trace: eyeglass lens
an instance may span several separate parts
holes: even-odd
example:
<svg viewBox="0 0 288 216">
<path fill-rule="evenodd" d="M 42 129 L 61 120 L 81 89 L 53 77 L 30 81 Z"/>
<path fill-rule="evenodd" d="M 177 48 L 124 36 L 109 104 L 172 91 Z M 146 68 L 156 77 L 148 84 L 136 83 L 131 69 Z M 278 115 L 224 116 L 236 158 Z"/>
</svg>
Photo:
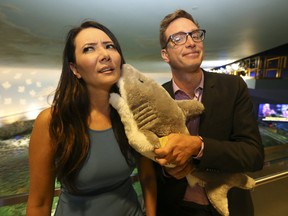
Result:
<svg viewBox="0 0 288 216">
<path fill-rule="evenodd" d="M 188 32 L 180 32 L 173 35 L 171 35 L 171 39 L 173 42 L 174 43 L 180 45 L 180 44 L 184 44 L 187 40 L 189 34 L 194 42 L 199 42 L 204 40 L 205 31 L 203 30 L 194 30 L 196 31 Z"/>
</svg>

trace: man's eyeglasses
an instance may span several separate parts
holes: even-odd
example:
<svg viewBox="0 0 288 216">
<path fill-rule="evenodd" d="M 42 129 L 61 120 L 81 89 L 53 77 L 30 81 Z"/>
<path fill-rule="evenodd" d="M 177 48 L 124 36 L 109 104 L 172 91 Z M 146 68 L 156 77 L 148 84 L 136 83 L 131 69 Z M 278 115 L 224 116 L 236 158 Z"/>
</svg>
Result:
<svg viewBox="0 0 288 216">
<path fill-rule="evenodd" d="M 180 32 L 170 35 L 165 45 L 162 49 L 165 49 L 170 41 L 170 40 L 176 45 L 181 45 L 186 43 L 189 34 L 194 42 L 200 42 L 204 40 L 205 36 L 206 30 L 200 29 L 198 29 L 191 32 Z"/>
</svg>

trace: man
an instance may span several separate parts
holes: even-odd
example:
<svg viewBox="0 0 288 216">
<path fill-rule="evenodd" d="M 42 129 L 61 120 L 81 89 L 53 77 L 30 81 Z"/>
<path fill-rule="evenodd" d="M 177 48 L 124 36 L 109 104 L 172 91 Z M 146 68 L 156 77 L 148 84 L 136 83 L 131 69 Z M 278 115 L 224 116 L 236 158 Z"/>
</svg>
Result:
<svg viewBox="0 0 288 216">
<path fill-rule="evenodd" d="M 194 169 L 210 172 L 251 172 L 263 169 L 264 153 L 255 116 L 253 112 L 253 106 L 249 96 L 247 86 L 241 77 L 207 72 L 200 68 L 204 55 L 204 49 L 203 42 L 206 31 L 199 28 L 198 24 L 189 13 L 182 10 L 178 10 L 163 19 L 160 25 L 160 31 L 161 55 L 164 61 L 169 64 L 172 72 L 172 80 L 162 85 L 174 99 L 193 99 L 201 101 L 205 107 L 205 112 L 197 119 L 191 119 L 186 123 L 191 135 L 175 134 L 169 135 L 168 144 L 164 147 L 155 150 L 159 164 L 155 164 L 158 176 L 158 216 L 164 216 L 204 216 L 219 215 L 209 202 L 203 188 L 198 185 L 191 187 L 187 184 L 185 176 Z M 251 196 L 248 190 L 233 188 L 228 194 L 230 216 L 250 216 L 254 215 Z M 170 162 L 176 164 L 176 168 L 168 168 L 159 166 Z"/>
</svg>

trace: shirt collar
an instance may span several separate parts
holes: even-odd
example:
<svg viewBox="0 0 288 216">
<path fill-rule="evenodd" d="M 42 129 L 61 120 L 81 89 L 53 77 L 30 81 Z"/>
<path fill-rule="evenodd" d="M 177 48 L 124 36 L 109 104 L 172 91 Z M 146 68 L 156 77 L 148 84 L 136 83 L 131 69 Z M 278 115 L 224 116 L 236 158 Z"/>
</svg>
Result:
<svg viewBox="0 0 288 216">
<path fill-rule="evenodd" d="M 201 80 L 199 84 L 196 88 L 194 93 L 196 94 L 199 90 L 203 90 L 204 84 L 204 74 L 202 69 L 201 72 Z M 185 93 L 186 94 L 188 94 L 184 92 L 186 91 L 184 91 L 178 87 L 174 80 L 173 78 L 172 80 L 172 84 L 174 93 L 175 95 L 177 91 L 181 91 Z"/>
</svg>

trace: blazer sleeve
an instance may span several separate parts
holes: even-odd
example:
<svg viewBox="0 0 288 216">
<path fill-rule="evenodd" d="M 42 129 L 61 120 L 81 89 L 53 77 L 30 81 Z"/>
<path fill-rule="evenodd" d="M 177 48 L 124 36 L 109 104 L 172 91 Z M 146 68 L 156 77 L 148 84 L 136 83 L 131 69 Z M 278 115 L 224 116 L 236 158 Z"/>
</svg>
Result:
<svg viewBox="0 0 288 216">
<path fill-rule="evenodd" d="M 223 75 L 205 72 L 204 87 L 202 101 L 205 107 L 205 113 L 200 117 L 199 133 L 203 138 L 205 146 L 202 158 L 198 161 L 197 165 L 199 169 L 203 170 L 221 172 L 247 172 L 256 171 L 262 169 L 264 161 L 264 152 L 255 113 L 254 114 L 253 104 L 249 95 L 247 86 L 243 79 L 239 76 Z"/>
</svg>

